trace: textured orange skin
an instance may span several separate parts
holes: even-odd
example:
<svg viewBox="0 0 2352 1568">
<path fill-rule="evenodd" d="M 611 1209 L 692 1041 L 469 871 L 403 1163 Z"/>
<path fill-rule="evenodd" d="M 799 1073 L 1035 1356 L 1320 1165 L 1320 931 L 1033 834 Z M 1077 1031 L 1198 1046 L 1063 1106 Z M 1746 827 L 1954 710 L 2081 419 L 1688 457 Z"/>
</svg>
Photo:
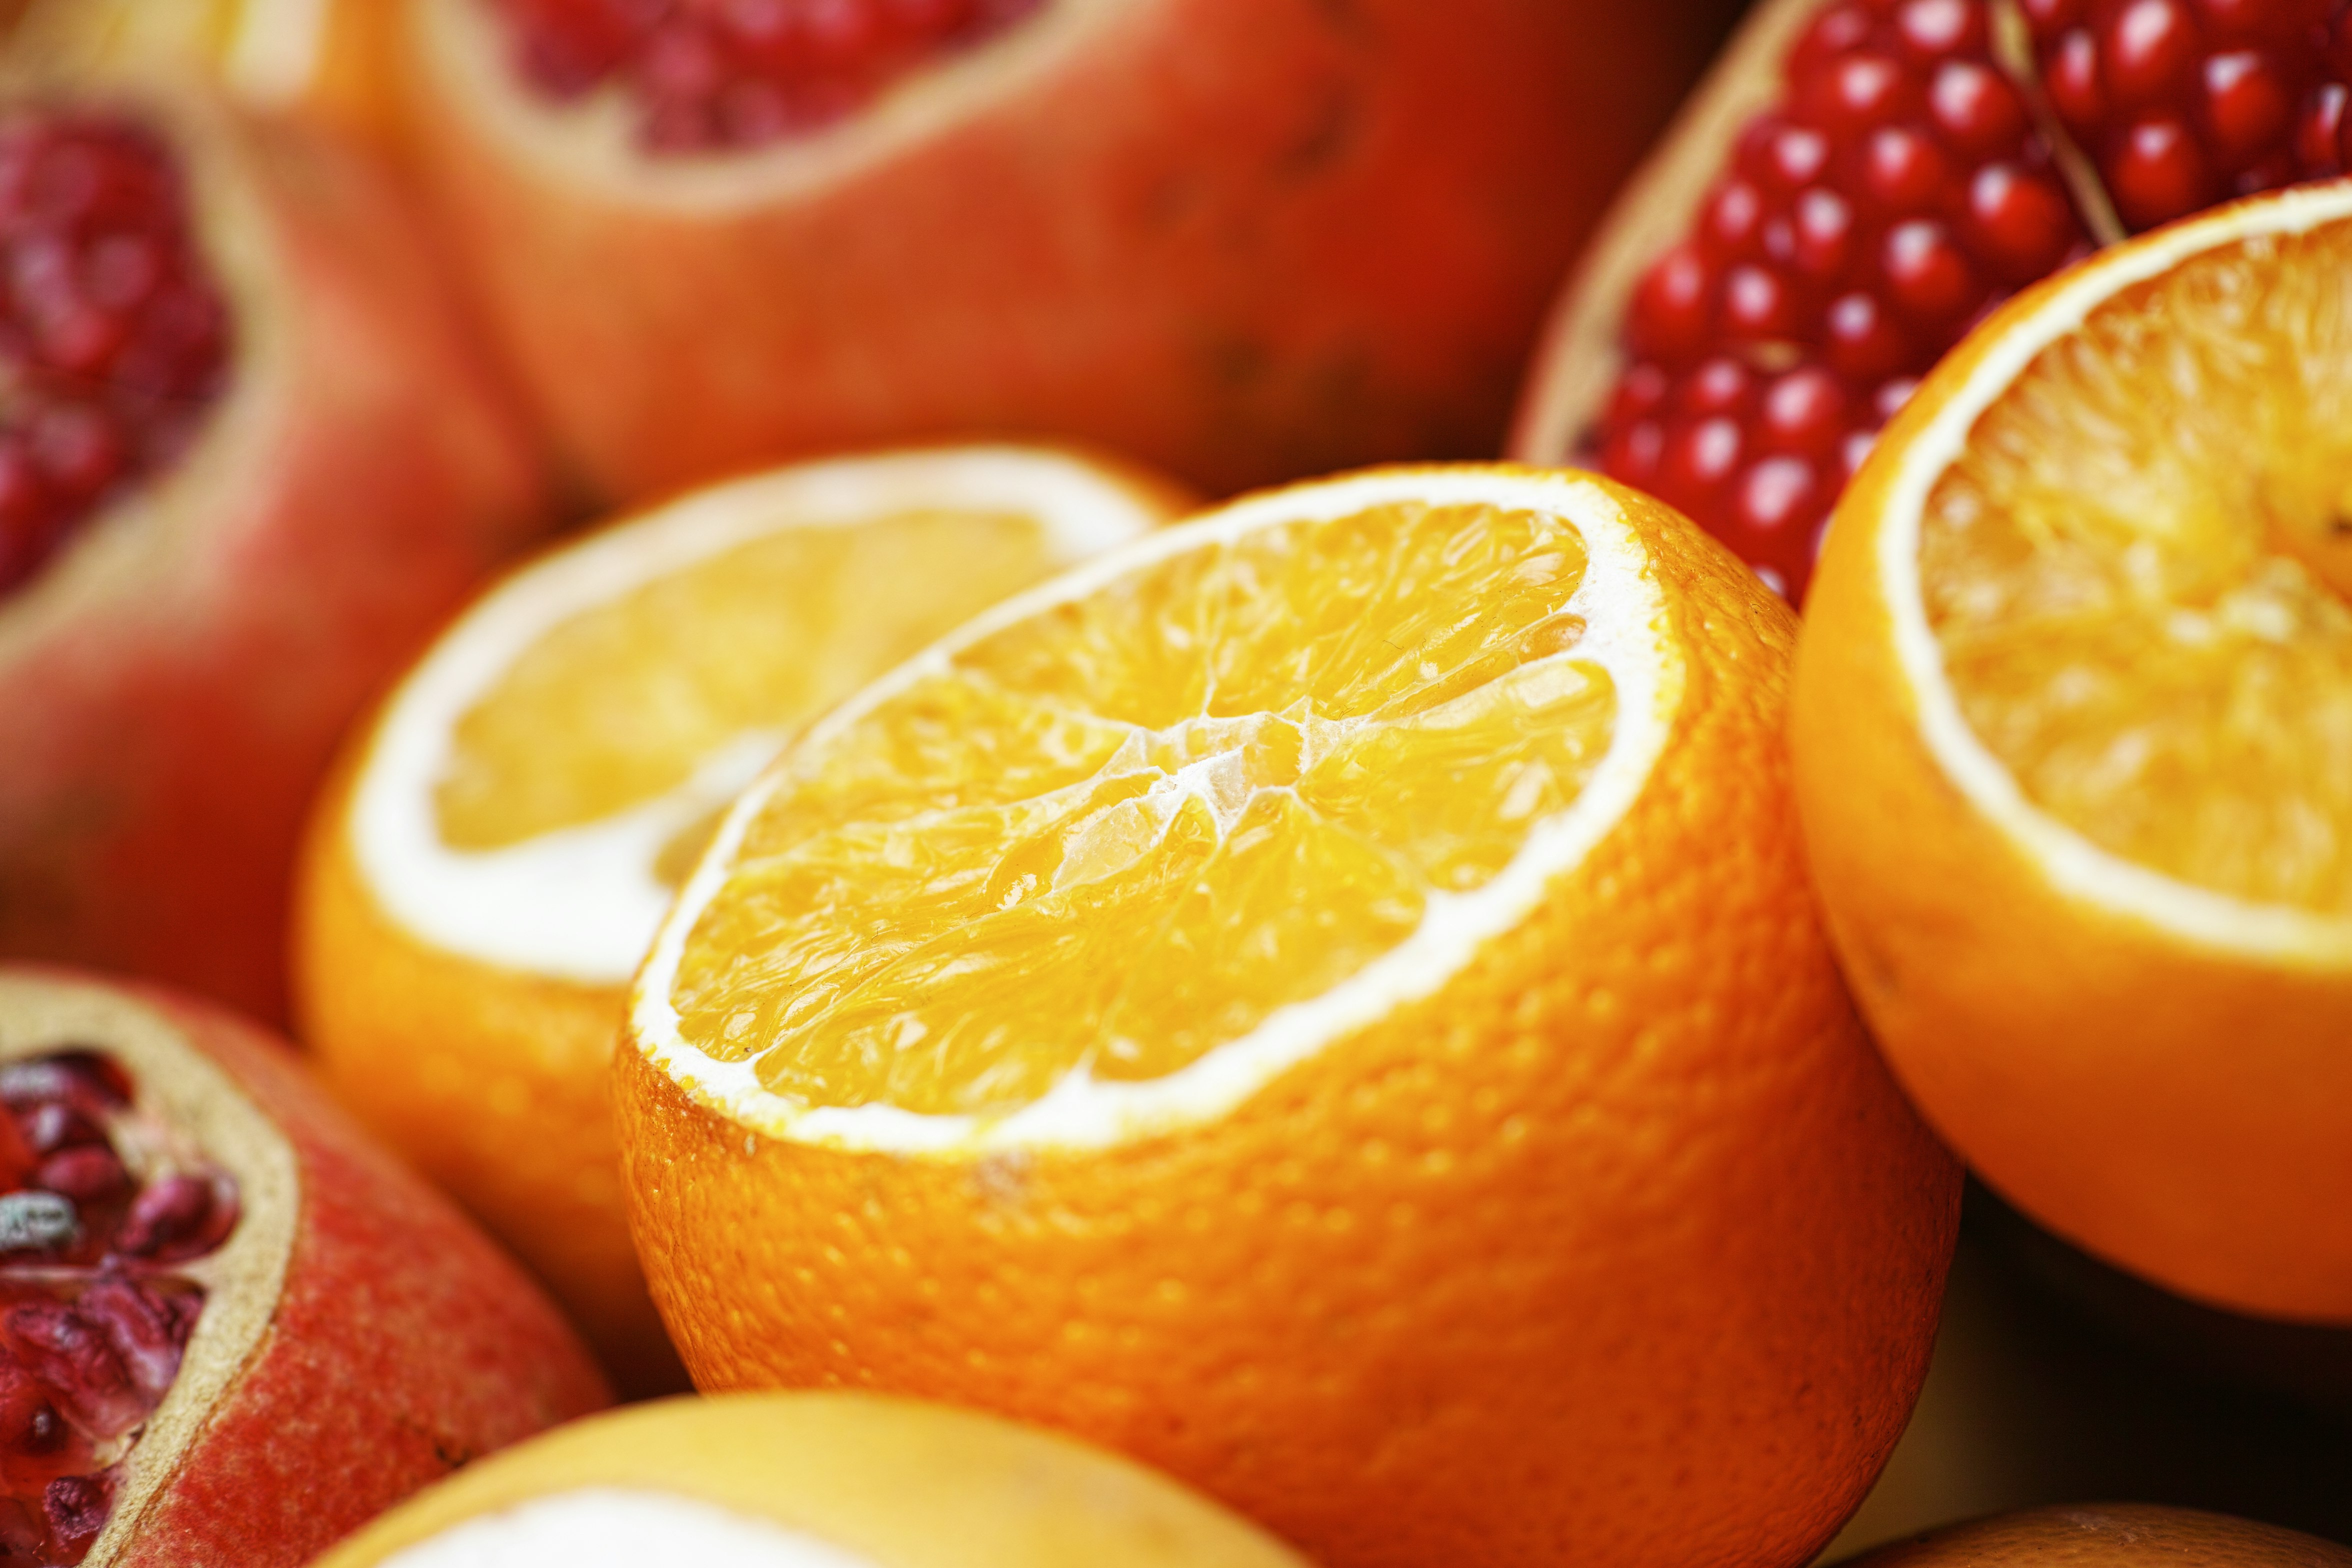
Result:
<svg viewBox="0 0 2352 1568">
<path fill-rule="evenodd" d="M 301 815 L 343 726 L 374 689 L 498 563 L 513 553 L 546 520 L 543 479 L 530 436 L 463 331 L 415 236 L 412 216 L 366 167 L 293 130 L 183 105 L 167 117 L 196 191 L 240 185 L 259 215 L 257 274 L 233 290 L 242 321 L 266 310 L 281 353 L 239 355 L 227 396 L 187 458 L 140 496 L 157 514 L 118 507 L 90 522 L 64 557 L 0 605 L 0 707 L 9 732 L 0 769 L 0 952 L 60 959 L 159 976 L 231 1001 L 263 1017 L 281 1016 L 287 889 Z M 198 225 L 215 232 L 240 220 L 198 194 Z M 245 418 L 243 446 L 224 453 L 222 430 Z"/>
<path fill-rule="evenodd" d="M 347 756 L 318 806 L 297 897 L 296 1012 L 327 1080 L 355 1114 L 446 1191 L 463 1194 L 478 1218 L 530 1265 L 577 1321 L 622 1388 L 637 1395 L 684 1388 L 686 1378 L 649 1299 L 626 1226 L 607 1067 L 626 1010 L 626 988 L 573 984 L 497 970 L 421 942 L 396 929 L 361 883 L 345 833 L 353 756 Z"/>
<path fill-rule="evenodd" d="M 2352 1551 L 2317 1538 L 2272 1525 L 2179 1508 L 2123 1504 L 2037 1510 L 1957 1525 L 1851 1560 L 1850 1568 L 2026 1568 L 2062 1563 L 2074 1568 L 2352 1568 Z"/>
<path fill-rule="evenodd" d="M 1720 0 L 1670 0 L 1642 6 L 1544 0 L 1138 0 L 1049 79 L 821 192 L 708 217 L 670 216 L 541 172 L 505 150 L 429 58 L 414 72 L 416 153 L 505 341 L 574 463 L 618 500 L 789 456 L 888 441 L 981 434 L 1081 437 L 1156 464 L 1213 493 L 1387 457 L 1487 455 L 1498 447 L 1517 368 L 1557 275 L 1698 65 L 1728 7 Z"/>
<path fill-rule="evenodd" d="M 1958 1214 L 1959 1170 L 1905 1106 L 1852 1014 L 1807 891 L 1780 735 L 1792 616 L 1713 543 L 1653 501 L 1620 492 L 1654 546 L 1694 668 L 1679 727 L 1642 799 L 1536 913 L 1441 990 L 1280 1076 L 1223 1120 L 1088 1155 L 914 1160 L 761 1140 L 695 1103 L 635 1049 L 616 1056 L 626 1186 L 654 1295 L 699 1387 L 867 1387 L 971 1405 L 1067 1430 L 1161 1467 L 1261 1521 L 1328 1567 L 1546 1563 L 1799 1565 L 1818 1551 L 1863 1496 L 1902 1429 L 1923 1375 Z"/>
<path fill-rule="evenodd" d="M 150 1503 L 138 1532 L 113 1561 L 123 1568 L 182 1568 L 190 1563 L 236 1563 L 241 1568 L 297 1568 L 351 1529 L 472 1458 L 606 1405 L 610 1396 L 595 1367 L 563 1321 L 516 1267 L 430 1189 L 370 1142 L 300 1070 L 284 1044 L 218 1009 L 154 987 L 124 987 L 184 1031 L 188 1043 L 223 1068 L 293 1145 L 299 1163 L 301 1209 L 278 1302 L 262 1341 Z"/>
<path fill-rule="evenodd" d="M 2237 958 L 2070 899 L 1955 790 L 1919 737 L 1915 699 L 1899 668 L 1877 565 L 1877 526 L 1901 450 L 2001 335 L 1998 318 L 1943 363 L 1885 437 L 1840 505 L 1812 583 L 1791 710 L 1798 796 L 1826 917 L 1857 999 L 1898 1078 L 1941 1134 L 2011 1202 L 2082 1247 L 2174 1290 L 2242 1312 L 2352 1323 L 2352 973 Z M 2056 285 L 2046 284 L 2014 301 L 2002 319 L 2021 320 Z"/>
</svg>

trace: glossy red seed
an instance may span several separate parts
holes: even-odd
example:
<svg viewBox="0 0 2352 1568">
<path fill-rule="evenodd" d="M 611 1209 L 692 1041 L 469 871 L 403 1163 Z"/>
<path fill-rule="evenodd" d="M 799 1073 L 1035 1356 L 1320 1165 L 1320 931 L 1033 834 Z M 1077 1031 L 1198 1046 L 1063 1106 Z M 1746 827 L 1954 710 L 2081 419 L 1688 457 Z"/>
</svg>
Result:
<svg viewBox="0 0 2352 1568">
<path fill-rule="evenodd" d="M 1849 402 L 1843 383 L 1824 367 L 1807 364 L 1780 375 L 1767 387 L 1761 399 L 1756 426 L 1759 441 L 1766 450 L 1821 458 L 1832 452 L 1845 426 Z"/>
<path fill-rule="evenodd" d="M 1981 295 L 1980 286 L 1964 251 L 1948 228 L 1938 220 L 1913 218 L 1888 230 L 1882 249 L 1881 272 L 1889 297 L 1900 310 L 1923 321 L 1948 321 L 1970 310 Z"/>
<path fill-rule="evenodd" d="M 114 1240 L 117 1251 L 129 1258 L 161 1255 L 204 1235 L 214 1216 L 215 1193 L 211 1183 L 200 1177 L 175 1173 L 143 1189 L 133 1201 Z"/>
<path fill-rule="evenodd" d="M 1907 0 L 1895 13 L 1895 27 L 1907 52 L 1922 61 L 1932 61 L 1964 53 L 1979 53 L 1988 46 L 1989 27 L 1984 0 Z"/>
<path fill-rule="evenodd" d="M 1745 530 L 1762 534 L 1777 533 L 1799 526 L 1811 527 L 1824 508 L 1824 488 L 1812 463 L 1800 457 L 1781 455 L 1764 458 L 1742 473 L 1733 503 L 1738 521 Z"/>
<path fill-rule="evenodd" d="M 2352 89 L 2343 83 L 2330 82 L 2315 90 L 2299 120 L 2296 135 L 2296 151 L 2299 172 L 2308 178 L 2341 173 L 2346 167 L 2339 146 L 2339 138 L 2347 122 L 2347 103 L 2352 100 Z"/>
<path fill-rule="evenodd" d="M 1811 19 L 1790 54 L 1787 69 L 1790 77 L 1799 77 L 1849 53 L 1869 39 L 1877 27 L 1876 19 L 1863 5 L 1839 4 L 1825 7 Z"/>
<path fill-rule="evenodd" d="M 1715 273 L 1696 245 L 1684 244 L 1667 251 L 1645 272 L 1630 302 L 1626 325 L 1629 341 L 1639 355 L 1670 364 L 1685 363 L 1704 351 L 1714 325 Z"/>
<path fill-rule="evenodd" d="M 2181 0 L 2128 0 L 2110 21 L 2101 40 L 2105 87 L 2116 105 L 2126 110 L 2172 100 L 2184 89 L 2196 63 L 2200 43 L 2198 32 Z"/>
<path fill-rule="evenodd" d="M 1681 412 L 1695 416 L 1742 413 L 1751 405 L 1756 388 L 1756 378 L 1744 363 L 1729 356 L 1717 356 L 1694 368 L 1683 385 L 1676 402 Z"/>
<path fill-rule="evenodd" d="M 1672 389 L 1672 380 L 1663 366 L 1647 362 L 1635 363 L 1623 373 L 1613 390 L 1612 402 L 1607 417 L 1612 423 L 1625 423 L 1646 417 L 1661 409 Z"/>
<path fill-rule="evenodd" d="M 1948 190 L 1953 176 L 1948 161 L 1932 138 L 1908 126 L 1884 127 L 1871 133 L 1864 146 L 1861 176 L 1862 187 L 1881 211 L 1895 214 L 1908 214 L 1929 210 Z"/>
<path fill-rule="evenodd" d="M 1805 193 L 1797 199 L 1791 224 L 1790 264 L 1803 277 L 1824 285 L 1844 278 L 1853 265 L 1857 232 L 1857 219 L 1852 205 L 1844 197 L 1832 190 L 1816 189 Z"/>
<path fill-rule="evenodd" d="M 1639 489 L 1656 489 L 1664 440 L 1664 427 L 1655 419 L 1643 419 L 1616 426 L 1601 450 L 1602 471 Z"/>
<path fill-rule="evenodd" d="M 2263 52 L 2247 49 L 2210 56 L 2200 66 L 2201 122 L 2213 148 L 2224 158 L 2235 161 L 2251 158 L 2284 138 L 2292 123 L 2294 105 L 2282 68 Z"/>
<path fill-rule="evenodd" d="M 2211 170 L 2187 125 L 2175 117 L 2160 116 L 2140 121 L 2131 125 L 2102 165 L 2119 215 L 2134 230 L 2149 228 L 2196 211 L 2210 204 L 2216 194 Z"/>
<path fill-rule="evenodd" d="M 131 1180 L 120 1160 L 110 1148 L 100 1145 L 65 1149 L 45 1160 L 36 1172 L 35 1182 L 40 1188 L 68 1196 L 80 1205 L 119 1195 L 130 1189 Z"/>
<path fill-rule="evenodd" d="M 2069 129 L 2081 137 L 2104 122 L 2107 114 L 2107 100 L 2097 42 L 2088 30 L 2077 27 L 2062 34 L 2045 63 L 2043 86 L 2052 104 Z"/>
<path fill-rule="evenodd" d="M 1976 60 L 1952 60 L 1938 68 L 1928 90 L 1928 112 L 1938 133 L 1954 150 L 1965 155 L 1987 156 L 2012 147 L 2028 131 L 2029 119 L 2025 105 L 2014 87 L 1993 68 Z"/>
<path fill-rule="evenodd" d="M 1783 279 L 1767 266 L 1742 263 L 1730 268 L 1725 276 L 1720 318 L 1724 331 L 1734 342 L 1750 342 L 1788 339 L 1799 330 L 1798 301 Z"/>
<path fill-rule="evenodd" d="M 2021 6 L 2032 35 L 2037 41 L 2047 42 L 2083 21 L 2089 0 L 2021 0 Z"/>
<path fill-rule="evenodd" d="M 1802 120 L 1836 134 L 1852 135 L 1896 118 L 1909 107 L 1916 89 L 1908 68 L 1893 57 L 1874 52 L 1858 52 L 1842 56 L 1799 81 L 1794 95 Z"/>
<path fill-rule="evenodd" d="M 1702 505 L 1733 476 L 1739 465 L 1745 444 L 1740 422 L 1727 416 L 1715 416 L 1669 431 L 1661 468 L 1661 488 L 1666 499 L 1688 510 Z"/>
<path fill-rule="evenodd" d="M 1968 203 L 1970 238 L 1997 277 L 2018 285 L 2043 277 L 2058 266 L 2081 233 L 2071 206 L 2052 179 L 2009 163 L 1991 163 L 1980 168 L 1969 185 Z"/>
<path fill-rule="evenodd" d="M 1711 194 L 1702 212 L 1698 228 L 1699 241 L 1712 259 L 1721 262 L 1757 257 L 1761 251 L 1761 232 L 1767 211 L 1765 198 L 1756 185 L 1743 179 L 1731 179 L 1718 185 Z"/>
<path fill-rule="evenodd" d="M 1885 375 L 1908 363 L 1914 351 L 1908 335 L 1872 293 L 1857 290 L 1832 300 L 1825 312 L 1826 356 L 1832 368 L 1851 382 L 1867 382 Z"/>
<path fill-rule="evenodd" d="M 1818 130 L 1769 120 L 1759 122 L 1757 132 L 1748 142 L 1739 166 L 1766 188 L 1783 195 L 1797 192 L 1820 178 L 1829 164 L 1832 151 L 1829 138 Z"/>
</svg>

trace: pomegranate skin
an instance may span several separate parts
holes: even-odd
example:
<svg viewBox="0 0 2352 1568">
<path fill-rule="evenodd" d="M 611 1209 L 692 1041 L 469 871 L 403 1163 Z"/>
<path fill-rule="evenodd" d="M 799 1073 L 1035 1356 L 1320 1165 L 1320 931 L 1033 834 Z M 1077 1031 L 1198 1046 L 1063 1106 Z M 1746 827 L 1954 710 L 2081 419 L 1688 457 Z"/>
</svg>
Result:
<svg viewBox="0 0 2352 1568">
<path fill-rule="evenodd" d="M 481 578 L 540 531 L 550 514 L 541 455 L 513 400 L 474 348 L 401 200 L 362 160 L 284 124 L 267 124 L 190 95 L 35 85 L 29 94 L 94 106 L 155 126 L 180 157 L 200 247 L 230 306 L 236 340 L 226 392 L 179 464 L 92 516 L 39 574 L 0 601 L 0 707 L 9 735 L 0 760 L 0 953 L 81 963 L 164 978 L 279 1019 L 287 890 L 300 815 L 344 724 Z"/>
<path fill-rule="evenodd" d="M 170 1472 L 148 1494 L 106 1568 L 176 1568 L 193 1563 L 238 1563 L 243 1568 L 296 1568 L 376 1513 L 477 1457 L 610 1404 L 604 1380 L 566 1322 L 517 1267 L 421 1181 L 373 1144 L 304 1073 L 285 1043 L 210 1005 L 147 984 L 112 984 L 46 966 L 0 965 L 0 1006 L 31 991 L 99 992 L 97 1005 L 147 1009 L 229 1077 L 292 1148 L 296 1172 L 292 1242 L 273 1312 L 256 1349 L 214 1401 Z"/>
<path fill-rule="evenodd" d="M 1213 492 L 1381 458 L 1486 454 L 1498 446 L 1518 362 L 1553 281 L 1717 37 L 1725 0 L 1664 0 L 1640 6 L 1555 0 L 1059 0 L 942 72 L 909 80 L 887 127 L 869 113 L 798 142 L 692 172 L 656 153 L 589 160 L 504 63 L 477 0 L 416 0 L 409 7 L 415 152 L 493 320 L 571 460 L 612 500 L 625 501 L 758 462 L 881 442 L 987 434 L 1078 437 L 1150 461 Z"/>
</svg>

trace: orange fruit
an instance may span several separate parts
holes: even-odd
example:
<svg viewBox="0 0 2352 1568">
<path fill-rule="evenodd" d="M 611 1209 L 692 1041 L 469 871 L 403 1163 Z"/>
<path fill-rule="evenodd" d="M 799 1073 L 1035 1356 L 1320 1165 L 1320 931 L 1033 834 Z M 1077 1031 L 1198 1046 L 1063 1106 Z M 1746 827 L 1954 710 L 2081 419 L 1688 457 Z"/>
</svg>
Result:
<svg viewBox="0 0 2352 1568">
<path fill-rule="evenodd" d="M 1792 616 L 1720 548 L 1645 497 L 1569 472 L 1466 467 L 1391 469 L 1266 493 L 1154 536 L 1005 604 L 834 710 L 740 799 L 673 910 L 638 981 L 617 1100 L 633 1221 L 656 1297 L 700 1387 L 866 1385 L 1011 1413 L 1133 1453 L 1243 1510 L 1325 1563 L 1805 1562 L 1859 1499 L 1900 1430 L 1922 1373 L 1956 1217 L 1958 1170 L 1904 1106 L 1851 1014 L 1807 892 L 1780 741 Z"/>
<path fill-rule="evenodd" d="M 1853 1560 L 1850 1568 L 2035 1568 L 2041 1564 L 2064 1564 L 2071 1568 L 2169 1568 L 2187 1563 L 2200 1568 L 2352 1568 L 2352 1551 L 2322 1539 L 2264 1523 L 2188 1509 L 2138 1504 L 2039 1509 L 1950 1526 Z"/>
<path fill-rule="evenodd" d="M 1809 613 L 1793 716 L 1799 791 L 1823 902 L 1864 1009 L 1899 1076 L 1935 1126 L 2010 1200 L 2076 1244 L 2171 1289 L 2242 1311 L 2352 1322 L 2352 320 L 2343 285 L 2352 263 L 2352 184 L 2259 198 L 2129 243 L 2012 302 L 1924 384 L 1837 513 Z"/>
<path fill-rule="evenodd" d="M 769 1394 L 660 1401 L 580 1422 L 488 1458 L 382 1517 L 320 1561 L 321 1568 L 491 1568 L 527 1563 L 595 1568 L 689 1563 L 709 1568 L 1307 1568 L 1260 1531 L 1143 1468 L 1062 1438 L 970 1412 L 854 1394 Z"/>
<path fill-rule="evenodd" d="M 798 723 L 1003 595 L 1171 516 L 1180 500 L 1158 481 L 1087 458 L 1024 447 L 938 448 L 805 465 L 703 489 L 567 545 L 512 575 L 446 631 L 352 749 L 315 813 L 298 899 L 296 986 L 302 1031 L 336 1090 L 415 1164 L 458 1197 L 550 1283 L 630 1388 L 679 1381 L 626 1237 L 609 1110 L 608 1058 L 621 1026 L 628 980 L 717 813 Z"/>
</svg>

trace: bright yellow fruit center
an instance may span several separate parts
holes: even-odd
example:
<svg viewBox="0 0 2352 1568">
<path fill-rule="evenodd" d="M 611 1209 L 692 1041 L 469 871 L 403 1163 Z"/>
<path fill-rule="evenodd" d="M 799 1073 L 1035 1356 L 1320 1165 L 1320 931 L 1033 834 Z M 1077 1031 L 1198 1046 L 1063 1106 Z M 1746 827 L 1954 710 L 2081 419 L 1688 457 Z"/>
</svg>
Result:
<svg viewBox="0 0 2352 1568">
<path fill-rule="evenodd" d="M 2262 238 L 2209 252 L 2102 305 L 2080 331 L 2048 348 L 1979 423 L 1964 457 L 1936 486 L 1925 520 L 1921 562 L 1927 612 L 1966 720 L 2039 807 L 2116 856 L 2221 893 L 2336 914 L 2352 914 L 2352 224 L 2307 236 Z"/>
<path fill-rule="evenodd" d="M 756 1059 L 765 1086 L 809 1106 L 887 1104 L 920 1113 L 999 1113 L 1037 1099 L 1074 1068 L 1108 1080 L 1156 1079 L 1250 1031 L 1281 1007 L 1318 996 L 1409 938 L 1439 900 L 1477 890 L 1514 858 L 1534 825 L 1574 803 L 1617 727 L 1615 683 L 1579 646 L 1586 627 L 1570 607 L 1588 569 L 1581 536 L 1556 515 L 1482 506 L 1384 505 L 1338 520 L 1276 524 L 1168 558 L 984 637 L 791 757 L 688 941 L 672 994 L 684 1040 L 717 1059 Z"/>
<path fill-rule="evenodd" d="M 442 838 L 456 849 L 495 850 L 553 830 L 593 822 L 676 789 L 715 752 L 749 731 L 785 730 L 803 722 L 996 600 L 1043 578 L 1055 563 L 1051 539 L 1034 518 L 1008 514 L 920 511 L 845 527 L 789 527 L 707 557 L 566 619 L 536 642 L 457 722 L 435 800 Z"/>
</svg>

